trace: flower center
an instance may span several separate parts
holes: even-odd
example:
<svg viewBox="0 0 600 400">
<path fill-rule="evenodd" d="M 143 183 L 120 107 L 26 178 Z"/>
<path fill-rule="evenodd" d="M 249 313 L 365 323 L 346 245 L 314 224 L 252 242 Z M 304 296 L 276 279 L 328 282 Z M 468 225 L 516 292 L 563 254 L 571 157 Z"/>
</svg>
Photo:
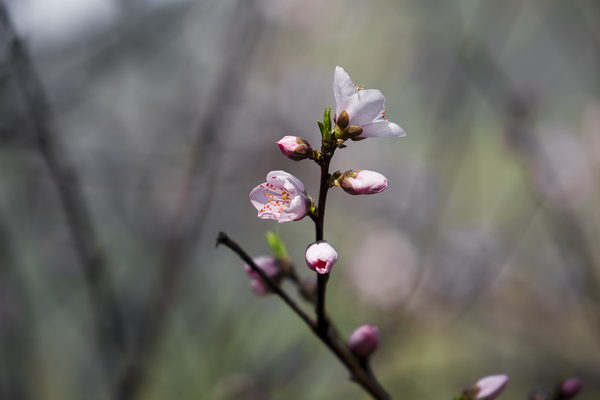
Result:
<svg viewBox="0 0 600 400">
<path fill-rule="evenodd" d="M 291 196 L 288 190 L 284 186 L 280 187 L 269 183 L 258 185 L 265 190 L 264 196 L 268 198 L 268 201 L 259 212 L 269 212 L 280 213 L 290 204 L 291 200 Z"/>
<path fill-rule="evenodd" d="M 322 271 L 326 270 L 327 266 L 327 261 L 321 260 L 319 259 L 316 264 L 315 269 L 318 271 Z"/>
</svg>

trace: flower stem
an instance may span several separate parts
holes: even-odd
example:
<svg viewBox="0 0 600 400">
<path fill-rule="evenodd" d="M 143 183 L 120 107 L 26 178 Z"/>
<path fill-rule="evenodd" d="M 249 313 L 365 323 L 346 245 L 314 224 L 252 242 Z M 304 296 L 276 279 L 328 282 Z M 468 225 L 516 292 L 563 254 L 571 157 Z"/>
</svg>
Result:
<svg viewBox="0 0 600 400">
<path fill-rule="evenodd" d="M 347 368 L 351 375 L 350 379 L 359 385 L 375 399 L 380 400 L 390 400 L 390 396 L 385 391 L 378 383 L 369 371 L 364 368 L 357 359 L 342 342 L 334 329 L 323 332 L 319 329 L 318 324 L 299 307 L 295 302 L 277 283 L 270 279 L 266 273 L 256 265 L 250 256 L 235 242 L 228 237 L 225 233 L 221 232 L 217 238 L 217 245 L 222 244 L 229 248 L 239 256 L 254 271 L 270 286 L 274 293 L 282 299 L 295 313 L 336 356 L 340 361 Z"/>
<path fill-rule="evenodd" d="M 320 164 L 321 170 L 321 174 L 317 214 L 315 222 L 316 234 L 316 241 L 324 241 L 324 220 L 327 195 L 329 187 L 329 166 L 335 150 L 335 147 L 324 141 L 321 152 L 323 157 Z M 329 273 L 323 274 L 317 273 L 317 303 L 315 312 L 317 316 L 317 325 L 320 333 L 325 334 L 328 330 L 329 326 L 329 322 L 326 316 L 326 309 L 325 305 L 326 299 L 326 286 L 329 279 Z"/>
</svg>

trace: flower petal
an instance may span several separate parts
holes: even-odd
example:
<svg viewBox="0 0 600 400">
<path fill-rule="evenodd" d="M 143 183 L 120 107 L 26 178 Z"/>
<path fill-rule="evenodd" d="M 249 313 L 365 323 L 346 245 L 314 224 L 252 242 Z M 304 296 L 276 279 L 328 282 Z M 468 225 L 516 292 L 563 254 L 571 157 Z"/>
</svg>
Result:
<svg viewBox="0 0 600 400">
<path fill-rule="evenodd" d="M 334 92 L 335 104 L 335 110 L 336 114 L 339 113 L 347 108 L 351 97 L 355 95 L 355 87 L 349 76 L 346 72 L 342 67 L 336 66 L 334 74 L 333 88 Z"/>
<path fill-rule="evenodd" d="M 294 176 L 284 171 L 280 170 L 276 170 L 268 173 L 266 179 L 267 183 L 271 183 L 274 179 L 277 179 L 282 183 L 284 187 L 289 190 L 289 187 L 285 186 L 286 180 L 284 179 L 278 179 L 280 177 L 286 177 L 295 187 L 299 189 L 300 192 L 306 192 L 303 183 Z"/>
<path fill-rule="evenodd" d="M 348 112 L 350 120 L 350 125 L 363 126 L 363 125 L 374 121 L 382 117 L 385 110 L 384 103 L 386 99 L 379 90 L 373 89 L 359 90 L 349 98 L 345 110 Z"/>
<path fill-rule="evenodd" d="M 363 131 L 359 137 L 402 137 L 406 136 L 405 131 L 398 125 L 387 120 L 382 120 L 375 121 L 362 125 Z"/>
</svg>

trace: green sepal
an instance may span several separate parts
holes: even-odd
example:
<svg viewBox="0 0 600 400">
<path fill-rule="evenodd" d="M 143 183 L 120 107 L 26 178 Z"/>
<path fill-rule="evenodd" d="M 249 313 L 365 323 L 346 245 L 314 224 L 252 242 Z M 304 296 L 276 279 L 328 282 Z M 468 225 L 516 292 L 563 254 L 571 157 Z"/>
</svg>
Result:
<svg viewBox="0 0 600 400">
<path fill-rule="evenodd" d="M 324 125 L 321 121 L 317 121 L 322 137 L 326 136 L 325 135 L 325 129 Z"/>
<path fill-rule="evenodd" d="M 271 231 L 266 231 L 265 237 L 267 244 L 270 250 L 274 257 L 280 260 L 287 258 L 287 253 L 284 242 L 279 235 L 275 232 Z"/>
</svg>

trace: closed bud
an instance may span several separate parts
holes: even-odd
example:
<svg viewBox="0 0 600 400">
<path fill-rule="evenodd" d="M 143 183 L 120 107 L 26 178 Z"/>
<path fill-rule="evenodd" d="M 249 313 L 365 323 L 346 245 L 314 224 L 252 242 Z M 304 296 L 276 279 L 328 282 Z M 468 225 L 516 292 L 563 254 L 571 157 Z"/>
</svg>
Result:
<svg viewBox="0 0 600 400">
<path fill-rule="evenodd" d="M 359 135 L 363 133 L 363 129 L 362 127 L 353 125 L 354 126 L 349 126 L 346 130 L 346 136 L 348 136 L 348 138 L 355 138 L 359 136 Z"/>
<path fill-rule="evenodd" d="M 336 121 L 336 125 L 339 127 L 340 131 L 343 131 L 348 127 L 349 123 L 349 116 L 345 109 L 338 116 Z"/>
<path fill-rule="evenodd" d="M 270 278 L 278 282 L 280 280 L 282 271 L 280 265 L 274 257 L 270 256 L 260 256 L 253 258 L 254 263 Z M 250 288 L 257 296 L 264 296 L 272 291 L 269 285 L 261 278 L 257 272 L 252 269 L 248 264 L 244 264 L 244 270 L 251 279 L 250 282 Z"/>
<path fill-rule="evenodd" d="M 339 186 L 346 192 L 353 195 L 369 195 L 379 193 L 385 190 L 388 185 L 388 181 L 383 175 L 373 171 L 365 170 L 351 170 L 343 173 L 338 180 Z"/>
<path fill-rule="evenodd" d="M 285 136 L 279 141 L 277 143 L 281 151 L 285 156 L 294 161 L 299 161 L 308 158 L 312 151 L 312 148 L 308 142 L 304 139 L 299 137 L 291 136 Z"/>
<path fill-rule="evenodd" d="M 565 379 L 559 384 L 558 391 L 559 399 L 569 399 L 574 398 L 578 394 L 581 389 L 582 384 L 582 380 L 577 377 L 570 377 Z"/>
<path fill-rule="evenodd" d="M 356 356 L 365 357 L 373 353 L 379 345 L 380 341 L 380 332 L 378 327 L 367 324 L 365 324 L 354 330 L 350 336 L 348 342 L 348 347 Z"/>
<path fill-rule="evenodd" d="M 509 380 L 509 376 L 502 374 L 497 375 L 487 376 L 477 381 L 474 385 L 467 388 L 463 391 L 463 398 L 466 400 L 477 400 L 475 399 L 493 400 L 499 397 L 504 390 Z"/>
<path fill-rule="evenodd" d="M 306 251 L 305 258 L 307 266 L 312 270 L 320 274 L 325 274 L 330 272 L 333 266 L 337 261 L 338 257 L 337 253 L 331 245 L 325 241 L 322 241 L 311 244 Z"/>
</svg>

